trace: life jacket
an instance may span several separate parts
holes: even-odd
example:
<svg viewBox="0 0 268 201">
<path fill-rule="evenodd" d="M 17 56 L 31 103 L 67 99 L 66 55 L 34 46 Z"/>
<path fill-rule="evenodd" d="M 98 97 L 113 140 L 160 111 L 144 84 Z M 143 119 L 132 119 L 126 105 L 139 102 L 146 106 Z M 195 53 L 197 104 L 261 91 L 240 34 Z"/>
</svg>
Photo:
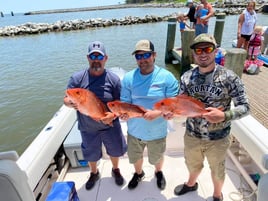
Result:
<svg viewBox="0 0 268 201">
<path fill-rule="evenodd" d="M 254 38 L 253 39 L 249 41 L 249 46 L 256 47 L 261 46 L 261 35 L 259 34 L 255 34 Z"/>
</svg>

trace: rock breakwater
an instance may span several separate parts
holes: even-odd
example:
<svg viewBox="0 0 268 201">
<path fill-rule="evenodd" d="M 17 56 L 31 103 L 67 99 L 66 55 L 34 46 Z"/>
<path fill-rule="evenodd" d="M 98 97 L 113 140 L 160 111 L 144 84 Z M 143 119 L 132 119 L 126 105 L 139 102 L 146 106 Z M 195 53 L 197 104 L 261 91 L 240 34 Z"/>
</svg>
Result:
<svg viewBox="0 0 268 201">
<path fill-rule="evenodd" d="M 39 34 L 53 32 L 66 31 L 79 30 L 88 29 L 96 27 L 122 26 L 127 25 L 146 23 L 152 23 L 156 22 L 167 21 L 168 18 L 173 16 L 176 17 L 176 13 L 170 15 L 164 16 L 147 15 L 144 17 L 137 17 L 127 16 L 121 19 L 112 19 L 108 20 L 100 18 L 91 19 L 85 20 L 78 19 L 69 21 L 58 21 L 52 24 L 46 23 L 33 23 L 29 22 L 21 25 L 15 26 L 8 26 L 0 28 L 0 37 L 9 37 L 22 35 L 26 35 Z"/>
</svg>

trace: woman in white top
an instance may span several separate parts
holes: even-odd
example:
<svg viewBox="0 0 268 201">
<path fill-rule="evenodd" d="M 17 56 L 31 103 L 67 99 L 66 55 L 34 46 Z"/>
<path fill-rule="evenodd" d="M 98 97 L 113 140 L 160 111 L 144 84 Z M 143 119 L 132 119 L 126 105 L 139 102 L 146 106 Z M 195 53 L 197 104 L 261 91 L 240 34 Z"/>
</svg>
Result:
<svg viewBox="0 0 268 201">
<path fill-rule="evenodd" d="M 255 2 L 251 1 L 252 2 L 249 2 L 246 9 L 240 14 L 238 22 L 237 39 L 237 48 L 241 48 L 242 47 L 247 50 L 249 41 L 254 29 L 255 25 L 256 25 L 257 17 L 255 10 Z"/>
</svg>

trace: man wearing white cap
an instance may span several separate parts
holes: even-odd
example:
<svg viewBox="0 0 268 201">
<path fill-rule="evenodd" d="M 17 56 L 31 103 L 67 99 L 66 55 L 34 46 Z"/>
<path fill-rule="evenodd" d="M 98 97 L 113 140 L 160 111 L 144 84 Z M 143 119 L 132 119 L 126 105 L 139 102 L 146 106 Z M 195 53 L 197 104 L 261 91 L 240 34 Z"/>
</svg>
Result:
<svg viewBox="0 0 268 201">
<path fill-rule="evenodd" d="M 92 189 L 97 181 L 100 179 L 100 174 L 96 164 L 102 158 L 102 144 L 104 144 L 107 153 L 110 157 L 112 164 L 112 168 L 111 173 L 115 180 L 116 185 L 120 186 L 124 184 L 124 179 L 121 174 L 119 168 L 119 157 L 125 154 L 127 147 L 121 128 L 121 126 L 118 118 L 114 119 L 106 119 L 110 122 L 113 121 L 113 126 L 108 125 L 104 122 L 98 122 L 88 116 L 84 115 L 78 111 L 77 112 L 78 127 L 80 131 L 82 139 L 81 147 L 84 159 L 87 161 L 91 171 L 90 176 L 85 185 L 86 190 Z M 118 76 L 104 67 L 108 57 L 103 43 L 99 41 L 94 41 L 89 44 L 87 58 L 89 64 L 89 68 L 80 71 L 73 74 L 70 79 L 67 88 L 82 88 L 90 90 L 92 92 L 105 104 L 110 101 L 119 100 L 120 98 L 121 82 Z M 64 105 L 77 109 L 77 105 L 69 101 L 68 97 L 64 97 Z"/>
<path fill-rule="evenodd" d="M 185 17 L 187 17 L 189 19 L 190 23 L 190 28 L 193 29 L 195 28 L 196 20 L 195 16 L 196 8 L 192 0 L 188 0 L 186 4 L 187 7 L 188 5 L 189 9 L 189 10 Z"/>
</svg>

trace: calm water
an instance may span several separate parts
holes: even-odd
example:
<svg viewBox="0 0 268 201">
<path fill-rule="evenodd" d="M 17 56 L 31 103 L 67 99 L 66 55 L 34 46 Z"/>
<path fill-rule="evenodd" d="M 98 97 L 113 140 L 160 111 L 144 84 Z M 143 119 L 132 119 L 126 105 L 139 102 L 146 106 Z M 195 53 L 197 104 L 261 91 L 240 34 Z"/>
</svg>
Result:
<svg viewBox="0 0 268 201">
<path fill-rule="evenodd" d="M 72 73 L 88 66 L 86 56 L 88 43 L 93 40 L 98 40 L 103 41 L 106 47 L 109 58 L 107 64 L 107 68 L 116 66 L 129 70 L 136 67 L 135 61 L 131 54 L 135 45 L 138 40 L 146 38 L 151 40 L 155 44 L 155 48 L 158 54 L 156 63 L 161 66 L 165 66 L 164 60 L 167 32 L 167 22 L 162 22 L 158 23 L 146 24 L 91 29 L 78 31 L 43 34 L 31 36 L 23 36 L 11 38 L 0 38 L 0 66 L 1 70 L 0 89 L 0 151 L 13 150 L 17 150 L 20 154 L 26 148 L 59 108 L 62 104 L 62 100 L 67 83 Z M 26 22 L 46 22 L 51 23 L 61 20 L 65 21 L 77 19 L 101 18 L 106 19 L 116 18 L 117 19 L 127 16 L 138 16 L 142 17 L 148 14 L 153 14 L 161 16 L 167 15 L 177 12 L 187 12 L 186 8 L 179 9 L 163 8 L 155 8 L 151 9 L 145 8 L 115 10 L 87 12 L 81 12 L 58 14 L 25 16 L 19 13 L 13 17 L 9 16 L 0 19 L 0 26 L 15 25 L 22 24 Z M 238 16 L 227 16 L 225 22 L 224 33 L 222 41 L 222 47 L 230 49 L 232 41 L 236 36 L 237 24 Z M 268 17 L 267 15 L 258 14 L 260 25 L 266 25 Z M 215 18 L 210 19 L 209 33 L 214 34 Z M 180 45 L 180 34 L 177 34 L 175 43 L 178 48 Z M 167 67 L 171 70 L 174 71 L 171 67 Z"/>
</svg>

